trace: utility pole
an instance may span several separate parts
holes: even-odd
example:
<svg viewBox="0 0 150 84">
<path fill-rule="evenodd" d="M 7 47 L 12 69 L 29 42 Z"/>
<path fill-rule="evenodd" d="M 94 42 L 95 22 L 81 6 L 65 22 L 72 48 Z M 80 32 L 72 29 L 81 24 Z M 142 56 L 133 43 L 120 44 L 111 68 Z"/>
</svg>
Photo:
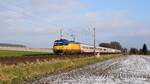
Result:
<svg viewBox="0 0 150 84">
<path fill-rule="evenodd" d="M 73 33 L 73 38 L 72 36 L 74 43 L 75 41 L 75 35 Z"/>
<path fill-rule="evenodd" d="M 94 55 L 96 54 L 96 50 L 95 52 L 96 46 L 96 37 L 95 39 L 96 35 L 95 32 L 96 34 L 95 29 L 94 27 L 93 30 L 93 34 L 94 32 L 93 37 L 94 50 Z"/>
<path fill-rule="evenodd" d="M 76 38 L 75 36 L 75 34 L 73 38 L 74 39 L 74 43 Z"/>
<path fill-rule="evenodd" d="M 70 36 L 71 36 L 73 41 L 75 42 L 75 34 L 71 34 Z"/>
<path fill-rule="evenodd" d="M 60 39 L 63 39 L 63 31 L 64 30 L 60 29 Z"/>
</svg>

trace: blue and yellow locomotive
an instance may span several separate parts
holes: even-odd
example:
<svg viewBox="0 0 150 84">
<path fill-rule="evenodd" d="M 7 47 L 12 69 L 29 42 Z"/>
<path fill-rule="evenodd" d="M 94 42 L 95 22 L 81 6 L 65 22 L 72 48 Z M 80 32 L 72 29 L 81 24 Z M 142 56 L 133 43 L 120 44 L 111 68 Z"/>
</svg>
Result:
<svg viewBox="0 0 150 84">
<path fill-rule="evenodd" d="M 61 40 L 57 40 L 54 42 L 53 51 L 55 54 L 75 54 L 80 53 L 81 49 L 80 51 L 81 47 L 80 49 L 80 44 L 76 42 L 72 41 L 69 41 L 65 39 L 59 39 Z"/>
</svg>

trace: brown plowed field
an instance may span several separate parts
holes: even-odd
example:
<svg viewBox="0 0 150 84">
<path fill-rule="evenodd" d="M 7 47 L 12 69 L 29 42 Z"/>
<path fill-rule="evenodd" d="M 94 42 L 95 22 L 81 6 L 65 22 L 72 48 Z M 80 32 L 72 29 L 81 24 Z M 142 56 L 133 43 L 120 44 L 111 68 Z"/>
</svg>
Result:
<svg viewBox="0 0 150 84">
<path fill-rule="evenodd" d="M 55 57 L 47 56 L 25 56 L 23 57 L 0 57 L 0 63 L 5 64 L 12 64 L 25 63 L 30 62 L 28 63 L 32 62 L 36 62 L 37 60 L 42 61 L 47 60 L 47 61 L 52 59 L 53 58 Z"/>
<path fill-rule="evenodd" d="M 67 55 L 63 56 L 55 55 L 51 55 L 49 56 L 25 56 L 17 57 L 11 56 L 13 57 L 0 57 L 0 63 L 3 64 L 14 64 L 23 63 L 27 63 L 36 62 L 37 60 L 40 61 L 49 61 L 53 59 L 61 59 L 68 58 L 72 59 L 73 58 L 84 57 L 85 55 L 68 55 L 66 56 Z M 85 56 L 93 56 L 91 55 L 87 55 Z"/>
</svg>

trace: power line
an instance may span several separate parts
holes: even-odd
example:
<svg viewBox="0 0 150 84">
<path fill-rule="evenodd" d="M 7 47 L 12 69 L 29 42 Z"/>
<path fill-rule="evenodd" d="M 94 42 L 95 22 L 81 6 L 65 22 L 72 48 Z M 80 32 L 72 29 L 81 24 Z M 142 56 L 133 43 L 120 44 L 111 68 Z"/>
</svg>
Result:
<svg viewBox="0 0 150 84">
<path fill-rule="evenodd" d="M 96 37 L 95 32 L 96 34 L 95 30 L 95 26 L 93 29 L 93 38 L 94 50 L 94 55 L 96 54 L 96 50 L 95 52 L 96 46 Z"/>
</svg>

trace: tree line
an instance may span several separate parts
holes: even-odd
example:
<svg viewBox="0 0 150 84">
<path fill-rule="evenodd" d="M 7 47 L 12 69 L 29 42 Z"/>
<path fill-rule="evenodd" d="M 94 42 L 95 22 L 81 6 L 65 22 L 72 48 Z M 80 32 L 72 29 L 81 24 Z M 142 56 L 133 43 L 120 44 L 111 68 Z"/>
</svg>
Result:
<svg viewBox="0 0 150 84">
<path fill-rule="evenodd" d="M 27 47 L 25 45 L 17 44 L 5 43 L 0 43 L 0 47 Z"/>
<path fill-rule="evenodd" d="M 143 44 L 143 47 L 139 49 L 135 48 L 130 48 L 129 54 L 135 54 L 146 55 L 150 55 L 150 51 L 147 49 L 147 45 L 145 44 Z"/>
<path fill-rule="evenodd" d="M 109 43 L 100 43 L 99 46 L 104 47 L 116 49 L 121 50 L 122 49 L 122 45 L 118 42 L 117 41 L 113 41 Z"/>
<path fill-rule="evenodd" d="M 101 47 L 105 47 L 110 48 L 117 49 L 122 51 L 122 53 L 131 54 L 137 54 L 146 55 L 150 55 L 150 51 L 148 49 L 146 44 L 143 44 L 143 47 L 139 48 L 141 49 L 134 48 L 126 49 L 128 48 L 123 48 L 121 44 L 120 43 L 116 41 L 113 41 L 109 43 L 100 43 L 99 46 Z"/>
</svg>

